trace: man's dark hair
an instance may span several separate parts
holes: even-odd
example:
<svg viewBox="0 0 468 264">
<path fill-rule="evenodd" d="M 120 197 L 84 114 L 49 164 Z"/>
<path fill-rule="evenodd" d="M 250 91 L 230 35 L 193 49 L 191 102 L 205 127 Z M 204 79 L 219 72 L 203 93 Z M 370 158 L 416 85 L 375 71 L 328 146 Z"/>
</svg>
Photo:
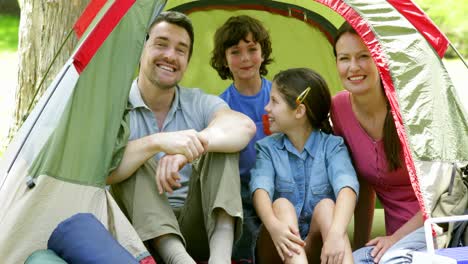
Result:
<svg viewBox="0 0 468 264">
<path fill-rule="evenodd" d="M 151 29 L 156 25 L 162 22 L 165 22 L 179 26 L 186 30 L 189 36 L 191 41 L 189 49 L 189 58 L 190 60 L 192 54 L 194 42 L 194 32 L 192 23 L 189 17 L 182 13 L 174 11 L 167 11 L 160 13 L 153 21 L 150 26 L 148 32 L 151 32 Z M 149 37 L 148 33 L 146 37 L 147 40 Z"/>
</svg>

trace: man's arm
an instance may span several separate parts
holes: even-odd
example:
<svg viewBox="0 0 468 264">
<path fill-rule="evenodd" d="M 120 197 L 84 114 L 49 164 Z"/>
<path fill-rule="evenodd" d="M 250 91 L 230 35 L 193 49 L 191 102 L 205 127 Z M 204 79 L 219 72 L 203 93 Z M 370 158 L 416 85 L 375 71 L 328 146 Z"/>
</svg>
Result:
<svg viewBox="0 0 468 264">
<path fill-rule="evenodd" d="M 122 160 L 117 168 L 106 178 L 106 184 L 112 184 L 120 182 L 128 178 L 145 162 L 159 152 L 164 152 L 167 154 L 181 154 L 185 156 L 189 162 L 190 162 L 197 158 L 205 152 L 207 147 L 207 142 L 194 129 L 180 131 L 159 133 L 158 133 L 143 137 L 135 140 L 129 141 L 125 149 Z"/>
<path fill-rule="evenodd" d="M 228 153 L 237 152 L 243 149 L 249 142 L 256 133 L 256 127 L 253 121 L 247 116 L 239 112 L 227 108 L 223 108 L 214 113 L 214 115 L 207 128 L 201 131 L 200 133 L 208 142 L 208 152 L 223 152 Z"/>
<path fill-rule="evenodd" d="M 243 114 L 226 108 L 222 108 L 215 113 L 207 128 L 199 133 L 192 129 L 173 132 L 156 133 L 142 138 L 130 141 L 127 145 L 121 162 L 117 168 L 106 178 L 106 184 L 112 184 L 120 182 L 131 176 L 141 165 L 158 152 L 164 152 L 166 155 L 179 154 L 186 156 L 188 163 L 196 159 L 206 152 L 237 152 L 244 148 L 255 134 L 256 128 L 252 120 Z M 170 178 L 168 176 L 163 178 Z"/>
</svg>

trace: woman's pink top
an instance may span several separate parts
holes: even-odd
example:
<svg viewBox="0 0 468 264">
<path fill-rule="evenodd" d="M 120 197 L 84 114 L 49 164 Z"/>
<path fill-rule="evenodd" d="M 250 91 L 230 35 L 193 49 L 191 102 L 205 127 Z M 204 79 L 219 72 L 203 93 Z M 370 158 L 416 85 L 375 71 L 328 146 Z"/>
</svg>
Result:
<svg viewBox="0 0 468 264">
<path fill-rule="evenodd" d="M 386 230 L 387 235 L 391 235 L 419 211 L 419 204 L 412 188 L 407 170 L 405 166 L 394 171 L 389 171 L 382 139 L 377 141 L 371 138 L 361 126 L 352 109 L 349 91 L 342 91 L 333 97 L 332 103 L 331 116 L 333 124 L 334 133 L 339 136 L 343 137 L 350 151 L 358 177 L 365 180 L 372 186 L 384 209 Z"/>
</svg>

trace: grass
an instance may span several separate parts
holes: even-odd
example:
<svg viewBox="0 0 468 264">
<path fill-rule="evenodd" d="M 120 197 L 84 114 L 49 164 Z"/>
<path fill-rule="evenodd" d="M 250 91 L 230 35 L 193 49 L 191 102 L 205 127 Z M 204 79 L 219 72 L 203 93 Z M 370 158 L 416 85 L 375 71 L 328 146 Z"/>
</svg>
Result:
<svg viewBox="0 0 468 264">
<path fill-rule="evenodd" d="M 19 21 L 19 17 L 10 15 L 6 15 L 0 14 L 0 52 L 16 52 L 18 45 L 18 33 Z"/>
<path fill-rule="evenodd" d="M 6 147 L 8 130 L 14 107 L 14 93 L 16 88 L 17 76 L 17 58 L 18 38 L 19 16 L 0 14 L 0 158 L 2 157 Z"/>
</svg>

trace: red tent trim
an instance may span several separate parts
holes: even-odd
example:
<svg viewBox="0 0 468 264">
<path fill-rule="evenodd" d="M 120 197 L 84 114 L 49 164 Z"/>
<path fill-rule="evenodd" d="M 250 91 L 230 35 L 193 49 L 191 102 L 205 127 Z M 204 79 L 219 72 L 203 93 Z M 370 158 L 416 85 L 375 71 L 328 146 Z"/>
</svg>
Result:
<svg viewBox="0 0 468 264">
<path fill-rule="evenodd" d="M 341 0 L 316 0 L 332 9 L 343 17 L 353 27 L 363 40 L 365 44 L 371 52 L 371 54 L 379 70 L 386 95 L 388 99 L 392 110 L 392 114 L 395 121 L 395 125 L 401 142 L 404 154 L 405 162 L 410 178 L 411 183 L 423 214 L 424 220 L 429 217 L 426 210 L 425 205 L 419 184 L 413 159 L 412 160 L 411 152 L 405 131 L 400 110 L 398 104 L 394 87 L 386 58 L 377 38 L 375 36 L 366 21 L 362 19 L 360 15 L 353 9 Z"/>
<path fill-rule="evenodd" d="M 434 49 L 435 49 L 441 59 L 443 57 L 449 45 L 449 41 L 447 38 L 437 27 L 423 11 L 411 1 L 391 0 L 386 0 L 400 12 L 425 38 Z"/>
<path fill-rule="evenodd" d="M 102 8 L 106 2 L 106 0 L 92 0 L 88 5 L 73 27 L 78 39 L 82 37 L 83 34 L 86 30 L 97 14 Z"/>
<path fill-rule="evenodd" d="M 99 22 L 89 36 L 81 46 L 75 55 L 73 63 L 75 67 L 80 74 L 86 67 L 94 55 L 104 42 L 109 35 L 127 12 L 135 2 L 137 0 L 116 0 L 112 5 L 107 12 Z"/>
</svg>

